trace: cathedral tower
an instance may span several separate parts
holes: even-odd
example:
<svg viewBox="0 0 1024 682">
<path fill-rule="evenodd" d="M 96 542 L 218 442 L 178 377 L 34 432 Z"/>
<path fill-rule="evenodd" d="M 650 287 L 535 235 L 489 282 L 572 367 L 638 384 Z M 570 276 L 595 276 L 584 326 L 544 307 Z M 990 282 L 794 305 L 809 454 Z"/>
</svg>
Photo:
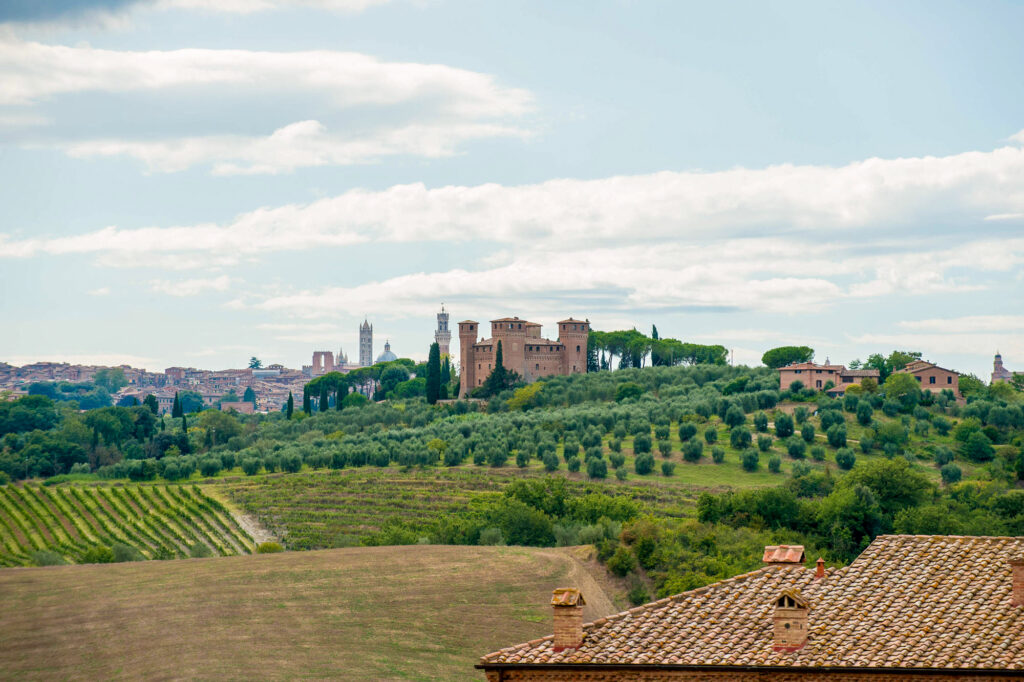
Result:
<svg viewBox="0 0 1024 682">
<path fill-rule="evenodd" d="M 359 329 L 359 361 L 361 366 L 365 367 L 369 367 L 373 365 L 373 328 L 364 317 L 364 322 Z"/>
<path fill-rule="evenodd" d="M 437 329 L 435 332 L 435 341 L 439 346 L 440 354 L 442 358 L 450 355 L 450 348 L 451 332 L 449 328 L 449 315 L 442 304 L 441 310 L 437 315 Z"/>
</svg>

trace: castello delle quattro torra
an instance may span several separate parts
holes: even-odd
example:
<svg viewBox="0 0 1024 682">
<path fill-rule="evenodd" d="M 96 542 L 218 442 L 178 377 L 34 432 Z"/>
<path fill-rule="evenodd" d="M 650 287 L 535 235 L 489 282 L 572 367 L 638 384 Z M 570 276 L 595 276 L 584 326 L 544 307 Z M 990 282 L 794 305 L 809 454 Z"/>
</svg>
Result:
<svg viewBox="0 0 1024 682">
<path fill-rule="evenodd" d="M 590 328 L 590 322 L 571 318 L 558 322 L 558 339 L 554 341 L 541 337 L 541 325 L 514 317 L 491 320 L 491 337 L 478 340 L 480 332 L 479 323 L 472 320 L 459 322 L 461 373 L 460 396 L 466 398 L 473 389 L 483 384 L 493 369 L 499 341 L 501 342 L 504 367 L 521 375 L 525 381 L 531 382 L 545 376 L 587 372 L 587 341 Z"/>
</svg>

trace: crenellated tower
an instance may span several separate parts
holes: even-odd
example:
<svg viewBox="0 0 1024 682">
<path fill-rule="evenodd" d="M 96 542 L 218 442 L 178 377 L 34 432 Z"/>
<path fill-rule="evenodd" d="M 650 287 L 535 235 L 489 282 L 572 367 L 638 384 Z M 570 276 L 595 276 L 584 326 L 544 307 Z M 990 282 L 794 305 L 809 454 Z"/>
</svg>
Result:
<svg viewBox="0 0 1024 682">
<path fill-rule="evenodd" d="M 473 355 L 473 347 L 476 342 L 479 331 L 479 323 L 470 319 L 459 323 L 460 361 L 459 373 L 460 377 L 460 383 L 459 398 L 468 397 L 469 393 L 476 384 L 476 366 Z"/>
<path fill-rule="evenodd" d="M 580 373 L 587 373 L 587 346 L 590 328 L 589 320 L 582 321 L 569 318 L 558 323 L 559 333 L 558 341 L 564 346 L 562 370 L 563 374 Z"/>
</svg>

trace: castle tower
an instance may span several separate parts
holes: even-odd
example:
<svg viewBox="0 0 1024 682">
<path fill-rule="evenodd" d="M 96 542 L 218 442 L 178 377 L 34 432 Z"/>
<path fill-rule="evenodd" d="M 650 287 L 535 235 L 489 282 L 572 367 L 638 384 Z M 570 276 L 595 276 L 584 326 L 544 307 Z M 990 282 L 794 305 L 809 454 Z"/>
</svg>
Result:
<svg viewBox="0 0 1024 682">
<path fill-rule="evenodd" d="M 468 320 L 459 323 L 460 361 L 460 387 L 459 394 L 460 398 L 468 397 L 469 393 L 476 385 L 476 366 L 473 356 L 473 345 L 476 343 L 479 325 L 476 321 Z"/>
<path fill-rule="evenodd" d="M 449 315 L 445 309 L 443 303 L 441 310 L 437 315 L 437 329 L 435 332 L 435 341 L 439 346 L 440 354 L 442 358 L 450 355 L 450 347 L 451 333 L 449 327 Z"/>
<path fill-rule="evenodd" d="M 361 366 L 366 367 L 372 366 L 373 362 L 373 328 L 364 317 L 364 322 L 359 329 L 359 361 Z"/>
<path fill-rule="evenodd" d="M 587 345 L 590 327 L 589 320 L 581 321 L 571 318 L 558 322 L 559 342 L 563 347 L 562 352 L 562 374 L 581 373 L 587 373 Z"/>
</svg>

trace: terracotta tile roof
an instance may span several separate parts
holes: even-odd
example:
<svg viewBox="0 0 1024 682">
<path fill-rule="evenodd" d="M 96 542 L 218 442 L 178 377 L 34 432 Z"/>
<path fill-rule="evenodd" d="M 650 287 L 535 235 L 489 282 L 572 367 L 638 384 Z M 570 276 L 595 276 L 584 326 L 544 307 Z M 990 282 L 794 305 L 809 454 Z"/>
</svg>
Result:
<svg viewBox="0 0 1024 682">
<path fill-rule="evenodd" d="M 762 561 L 767 564 L 782 563 L 788 563 L 802 565 L 804 558 L 804 547 L 801 545 L 780 545 L 778 546 L 766 546 L 763 556 Z"/>
<path fill-rule="evenodd" d="M 551 602 L 552 606 L 582 606 L 586 604 L 582 594 L 578 589 L 570 588 L 560 588 L 554 590 Z"/>
<path fill-rule="evenodd" d="M 815 580 L 813 570 L 800 567 L 772 566 L 658 601 L 584 625 L 584 640 L 579 648 L 553 652 L 551 636 L 504 649 L 482 657 L 481 666 L 517 664 L 653 664 L 670 665 L 898 668 L 990 669 L 1024 670 L 1024 607 L 1011 606 L 1011 559 L 1024 556 L 1024 537 L 884 536 L 877 538 L 851 565 Z M 794 652 L 774 651 L 772 618 L 775 601 L 783 591 L 796 589 L 808 604 L 808 643 Z"/>
<path fill-rule="evenodd" d="M 876 369 L 859 369 L 855 370 L 851 369 L 844 369 L 841 373 L 842 376 L 865 377 L 880 377 L 880 372 Z"/>
</svg>

